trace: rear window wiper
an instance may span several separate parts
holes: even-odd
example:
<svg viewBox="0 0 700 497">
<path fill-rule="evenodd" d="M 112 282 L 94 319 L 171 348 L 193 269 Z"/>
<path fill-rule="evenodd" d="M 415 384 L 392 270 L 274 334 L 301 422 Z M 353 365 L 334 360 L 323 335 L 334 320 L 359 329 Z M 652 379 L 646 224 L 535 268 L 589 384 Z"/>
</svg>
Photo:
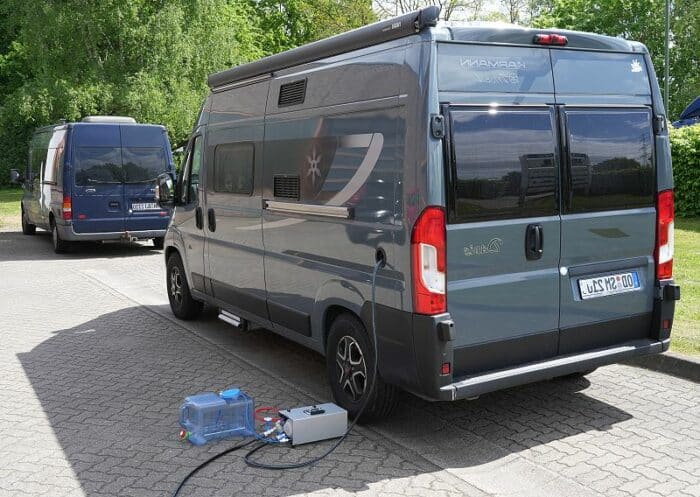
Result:
<svg viewBox="0 0 700 497">
<path fill-rule="evenodd" d="M 122 182 L 120 181 L 105 181 L 99 180 L 87 179 L 87 182 L 93 184 L 122 184 Z"/>
<path fill-rule="evenodd" d="M 127 184 L 132 184 L 147 183 L 154 182 L 158 179 L 155 177 L 154 178 L 142 180 L 126 181 L 124 182 Z"/>
</svg>

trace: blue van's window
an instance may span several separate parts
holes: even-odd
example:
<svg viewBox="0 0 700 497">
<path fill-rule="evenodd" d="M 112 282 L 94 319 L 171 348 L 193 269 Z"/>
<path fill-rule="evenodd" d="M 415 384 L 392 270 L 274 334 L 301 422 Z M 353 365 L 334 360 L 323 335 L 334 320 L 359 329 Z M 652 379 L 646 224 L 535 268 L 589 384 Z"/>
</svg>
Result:
<svg viewBox="0 0 700 497">
<path fill-rule="evenodd" d="M 128 183 L 138 183 L 155 181 L 158 175 L 165 171 L 166 167 L 165 151 L 164 147 L 142 148 L 126 147 L 122 149 L 122 154 L 124 181 Z"/>
<path fill-rule="evenodd" d="M 650 86 L 644 58 L 641 54 L 609 53 L 560 50 L 552 50 L 552 60 L 556 93 L 574 94 L 643 95 L 650 95 Z"/>
<path fill-rule="evenodd" d="M 216 146 L 214 156 L 214 191 L 250 195 L 253 189 L 254 147 L 252 143 L 233 143 L 231 144 L 221 144 Z"/>
<path fill-rule="evenodd" d="M 116 183 L 122 183 L 121 149 L 108 147 L 78 147 L 76 151 L 75 170 L 75 182 L 76 186 L 85 186 L 93 184 Z"/>
<path fill-rule="evenodd" d="M 557 176 L 554 136 L 550 111 L 545 110 L 511 111 L 498 111 L 493 110 L 457 111 L 451 112 L 456 179 L 454 187 L 456 222 L 477 221 L 509 218 L 518 218 L 557 214 L 556 196 Z"/>
<path fill-rule="evenodd" d="M 553 93 L 553 86 L 551 66 L 548 50 L 535 48 L 506 47 L 440 43 L 438 47 L 438 83 L 440 91 L 481 92 L 508 92 Z"/>
<path fill-rule="evenodd" d="M 653 144 L 650 111 L 640 110 L 571 110 L 565 112 L 569 145 L 569 189 L 568 212 L 583 212 L 653 206 L 654 175 L 653 166 Z"/>
</svg>

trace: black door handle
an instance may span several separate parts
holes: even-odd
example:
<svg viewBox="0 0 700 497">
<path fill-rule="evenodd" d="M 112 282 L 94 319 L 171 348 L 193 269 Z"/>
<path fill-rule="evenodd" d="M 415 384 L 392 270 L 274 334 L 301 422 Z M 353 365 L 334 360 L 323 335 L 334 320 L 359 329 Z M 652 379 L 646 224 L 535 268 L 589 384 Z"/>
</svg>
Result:
<svg viewBox="0 0 700 497">
<path fill-rule="evenodd" d="M 527 226 L 525 238 L 525 251 L 527 260 L 536 260 L 541 258 L 543 253 L 543 227 L 539 224 L 531 224 Z"/>
<path fill-rule="evenodd" d="M 209 208 L 207 213 L 208 219 L 208 225 L 209 231 L 214 232 L 216 231 L 216 221 L 215 212 L 213 208 Z"/>
<path fill-rule="evenodd" d="M 195 223 L 197 228 L 199 229 L 203 229 L 203 214 L 202 207 L 198 206 L 195 211 Z"/>
</svg>

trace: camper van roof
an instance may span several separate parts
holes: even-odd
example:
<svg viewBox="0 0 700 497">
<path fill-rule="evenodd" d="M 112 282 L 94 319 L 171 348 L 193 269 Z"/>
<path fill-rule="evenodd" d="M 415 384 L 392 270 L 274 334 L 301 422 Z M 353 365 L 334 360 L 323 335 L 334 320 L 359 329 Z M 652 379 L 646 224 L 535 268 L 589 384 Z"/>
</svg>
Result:
<svg viewBox="0 0 700 497">
<path fill-rule="evenodd" d="M 299 65 L 418 33 L 428 27 L 437 26 L 445 31 L 446 39 L 461 42 L 527 45 L 533 45 L 533 39 L 536 34 L 551 33 L 564 35 L 567 39 L 567 47 L 580 49 L 631 52 L 647 52 L 642 44 L 618 38 L 589 33 L 549 28 L 543 29 L 526 28 L 510 24 L 486 22 L 438 22 L 440 10 L 438 6 L 430 6 L 419 10 L 390 19 L 378 22 L 276 54 L 213 74 L 208 77 L 208 84 L 211 89 L 218 89 L 238 82 L 268 75 L 272 72 Z"/>
<path fill-rule="evenodd" d="M 121 116 L 86 116 L 80 121 L 86 123 L 136 123 L 135 119 L 131 117 Z"/>
</svg>

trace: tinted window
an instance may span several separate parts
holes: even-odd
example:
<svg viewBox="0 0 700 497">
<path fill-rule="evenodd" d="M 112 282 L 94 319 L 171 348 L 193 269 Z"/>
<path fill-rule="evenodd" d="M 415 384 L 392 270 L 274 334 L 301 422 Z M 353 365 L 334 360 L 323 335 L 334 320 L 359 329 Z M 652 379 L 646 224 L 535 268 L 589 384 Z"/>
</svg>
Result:
<svg viewBox="0 0 700 497">
<path fill-rule="evenodd" d="M 553 93 L 551 65 L 547 49 L 506 47 L 438 43 L 438 77 L 439 89 L 443 91 L 504 92 L 520 92 Z"/>
<path fill-rule="evenodd" d="M 251 194 L 253 189 L 253 180 L 254 146 L 250 143 L 238 143 L 234 144 L 226 144 L 218 145 L 215 149 L 214 174 L 214 190 L 217 192 L 224 192 L 242 194 Z"/>
<path fill-rule="evenodd" d="M 159 174 L 165 171 L 166 165 L 165 151 L 163 147 L 145 148 L 140 148 L 126 147 L 122 149 L 122 154 L 124 177 L 125 182 L 131 183 L 142 182 L 150 182 L 155 180 Z"/>
<path fill-rule="evenodd" d="M 196 136 L 188 153 L 185 159 L 185 169 L 183 172 L 183 178 L 181 192 L 181 202 L 188 203 L 197 200 L 197 191 L 199 184 L 199 179 L 202 161 L 201 154 L 201 136 Z"/>
<path fill-rule="evenodd" d="M 99 147 L 78 147 L 76 152 L 75 169 L 75 184 L 78 186 L 86 186 L 94 184 L 107 183 L 122 183 L 121 148 Z"/>
<path fill-rule="evenodd" d="M 557 210 L 555 197 L 557 178 L 554 141 L 551 116 L 548 111 L 460 111 L 452 113 L 453 144 L 456 170 L 456 182 L 454 186 L 456 222 L 493 219 L 529 217 L 555 214 Z"/>
<path fill-rule="evenodd" d="M 559 93 L 650 95 L 650 87 L 644 59 L 642 55 L 632 54 L 606 53 L 578 51 L 552 50 L 552 61 L 554 73 L 555 90 Z"/>
<path fill-rule="evenodd" d="M 650 126 L 650 114 L 647 110 L 631 111 L 582 111 L 567 111 L 567 129 L 569 134 L 570 162 L 569 183 L 570 197 L 567 203 L 570 207 L 568 212 L 578 212 L 630 208 L 652 205 L 654 184 L 652 132 Z"/>
</svg>

